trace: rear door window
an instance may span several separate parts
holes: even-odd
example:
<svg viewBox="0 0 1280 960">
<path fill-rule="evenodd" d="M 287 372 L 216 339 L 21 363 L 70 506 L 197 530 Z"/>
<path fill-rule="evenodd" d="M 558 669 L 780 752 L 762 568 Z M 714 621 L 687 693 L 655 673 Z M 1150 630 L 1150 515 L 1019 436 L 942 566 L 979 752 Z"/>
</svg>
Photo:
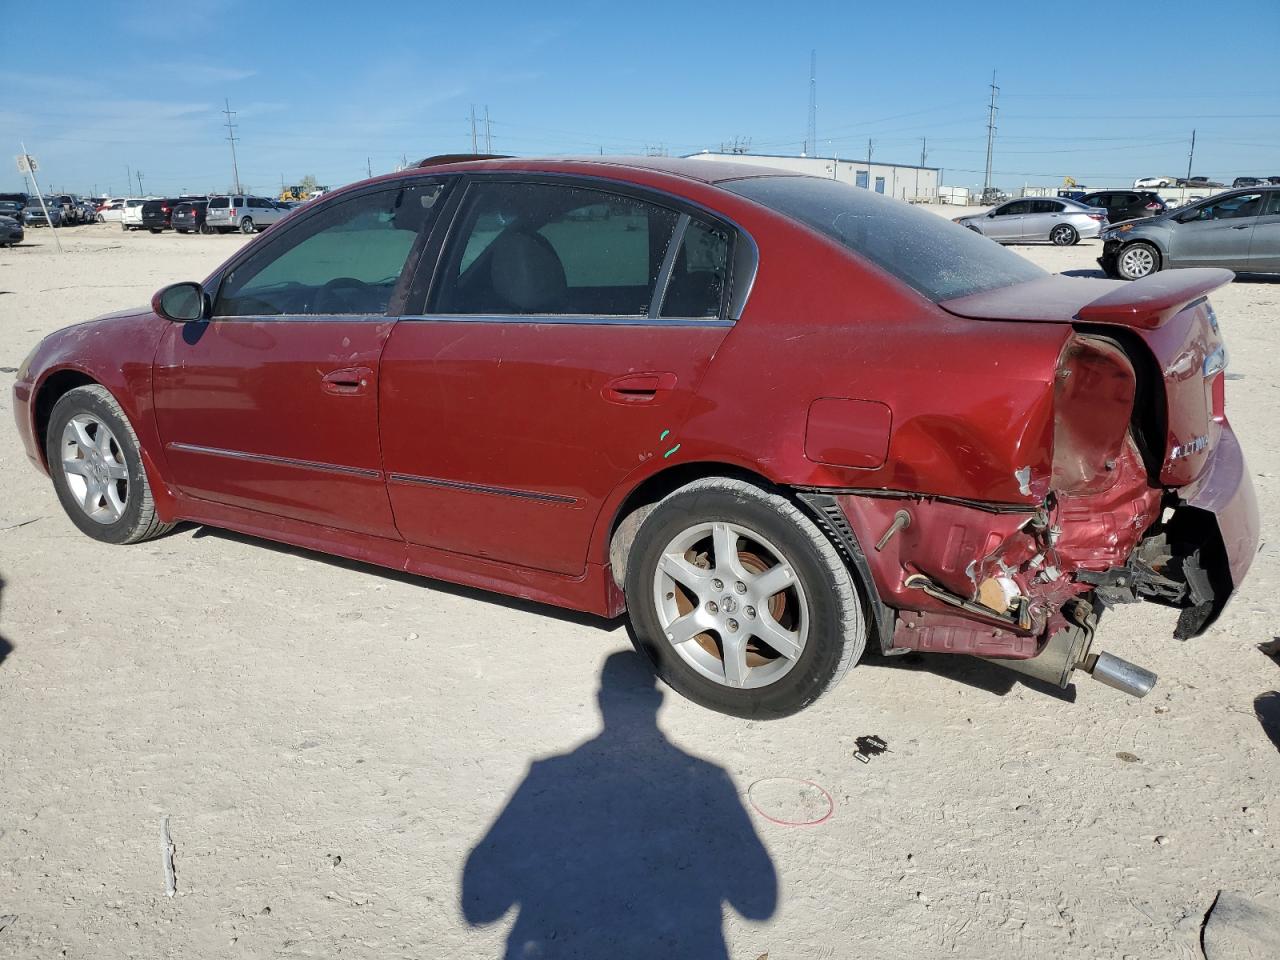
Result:
<svg viewBox="0 0 1280 960">
<path fill-rule="evenodd" d="M 727 287 L 730 258 L 731 236 L 727 228 L 696 220 L 690 220 L 676 251 L 659 316 L 666 318 L 708 319 L 720 317 Z"/>
<path fill-rule="evenodd" d="M 657 282 L 679 216 L 675 212 L 639 199 L 576 186 L 518 181 L 476 181 L 469 187 L 441 271 L 433 312 L 458 315 L 552 315 L 646 317 L 651 309 Z"/>
</svg>

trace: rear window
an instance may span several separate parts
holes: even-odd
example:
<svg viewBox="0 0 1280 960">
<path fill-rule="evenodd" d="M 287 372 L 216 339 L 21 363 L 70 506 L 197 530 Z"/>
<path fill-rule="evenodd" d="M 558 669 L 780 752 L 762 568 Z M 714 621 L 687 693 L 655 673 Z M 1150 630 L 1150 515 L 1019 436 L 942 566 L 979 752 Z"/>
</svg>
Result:
<svg viewBox="0 0 1280 960">
<path fill-rule="evenodd" d="M 935 214 L 857 187 L 819 178 L 790 176 L 749 178 L 720 184 L 724 189 L 754 201 L 806 225 L 860 255 L 933 301 L 943 301 L 1046 276 L 1046 272 L 991 240 Z"/>
<path fill-rule="evenodd" d="M 218 197 L 210 200 L 208 206 L 211 208 L 228 208 L 230 205 L 229 198 L 225 197 Z"/>
</svg>

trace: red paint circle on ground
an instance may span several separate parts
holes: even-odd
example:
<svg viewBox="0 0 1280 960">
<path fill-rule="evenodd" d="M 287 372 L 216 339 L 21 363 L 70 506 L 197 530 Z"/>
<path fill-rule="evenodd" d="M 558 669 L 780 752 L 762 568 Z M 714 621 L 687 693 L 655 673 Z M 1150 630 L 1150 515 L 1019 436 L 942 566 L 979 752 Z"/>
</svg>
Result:
<svg viewBox="0 0 1280 960">
<path fill-rule="evenodd" d="M 748 801 L 758 814 L 773 823 L 784 826 L 816 826 L 830 819 L 834 811 L 834 800 L 827 790 L 812 781 L 789 777 L 773 777 L 756 780 L 747 788 Z"/>
</svg>

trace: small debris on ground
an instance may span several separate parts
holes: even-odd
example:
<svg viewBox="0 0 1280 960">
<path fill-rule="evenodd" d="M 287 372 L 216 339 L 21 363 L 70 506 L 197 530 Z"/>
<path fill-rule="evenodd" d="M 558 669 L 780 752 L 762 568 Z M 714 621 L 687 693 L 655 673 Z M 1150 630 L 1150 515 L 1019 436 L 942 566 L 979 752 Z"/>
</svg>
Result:
<svg viewBox="0 0 1280 960">
<path fill-rule="evenodd" d="M 0 915 L 0 931 L 2 931 L 18 919 L 17 915 Z"/>
<path fill-rule="evenodd" d="M 1116 757 L 1122 761 L 1128 763 L 1138 762 L 1141 759 L 1136 755 L 1130 752 L 1124 751 L 1116 752 Z"/>
<path fill-rule="evenodd" d="M 869 762 L 871 757 L 880 755 L 886 752 L 890 752 L 887 742 L 877 735 L 856 737 L 855 743 L 857 747 L 854 758 L 865 764 Z"/>
</svg>

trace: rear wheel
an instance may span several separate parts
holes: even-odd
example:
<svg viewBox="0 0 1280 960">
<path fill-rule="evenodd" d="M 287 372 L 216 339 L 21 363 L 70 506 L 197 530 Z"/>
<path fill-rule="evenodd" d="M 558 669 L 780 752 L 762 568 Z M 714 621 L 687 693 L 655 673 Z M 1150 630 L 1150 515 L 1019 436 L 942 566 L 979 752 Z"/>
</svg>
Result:
<svg viewBox="0 0 1280 960">
<path fill-rule="evenodd" d="M 1122 248 L 1116 259 L 1116 270 L 1120 277 L 1127 280 L 1136 280 L 1150 275 L 1160 270 L 1160 254 L 1154 246 L 1142 241 L 1136 241 Z"/>
<path fill-rule="evenodd" d="M 1055 245 L 1062 246 L 1074 245 L 1079 240 L 1079 236 L 1076 230 L 1068 224 L 1059 224 L 1054 226 L 1050 233 L 1050 239 Z"/>
<path fill-rule="evenodd" d="M 199 232 L 204 235 L 209 235 L 215 233 L 215 229 L 206 223 L 200 225 Z"/>
<path fill-rule="evenodd" d="M 96 215 L 96 223 L 104 223 L 106 218 L 101 214 Z"/>
<path fill-rule="evenodd" d="M 659 503 L 642 524 L 627 560 L 626 592 L 633 644 L 651 660 L 662 679 L 687 698 L 715 710 L 737 716 L 764 719 L 787 716 L 811 704 L 835 685 L 860 656 L 865 646 L 865 620 L 850 574 L 831 544 L 808 517 L 787 500 L 743 481 L 710 477 L 681 488 Z"/>
<path fill-rule="evenodd" d="M 58 498 L 71 520 L 82 532 L 95 539 L 114 544 L 134 543 L 157 536 L 172 528 L 158 519 L 140 454 L 140 446 L 134 430 L 110 392 L 100 385 L 88 385 L 68 391 L 53 406 L 45 440 L 46 456 Z"/>
<path fill-rule="evenodd" d="M 158 234 L 162 232 L 162 228 L 149 228 L 151 233 Z"/>
<path fill-rule="evenodd" d="M 251 218 L 245 217 L 240 222 L 240 231 L 244 234 L 251 234 L 255 232 L 255 227 Z"/>
</svg>

